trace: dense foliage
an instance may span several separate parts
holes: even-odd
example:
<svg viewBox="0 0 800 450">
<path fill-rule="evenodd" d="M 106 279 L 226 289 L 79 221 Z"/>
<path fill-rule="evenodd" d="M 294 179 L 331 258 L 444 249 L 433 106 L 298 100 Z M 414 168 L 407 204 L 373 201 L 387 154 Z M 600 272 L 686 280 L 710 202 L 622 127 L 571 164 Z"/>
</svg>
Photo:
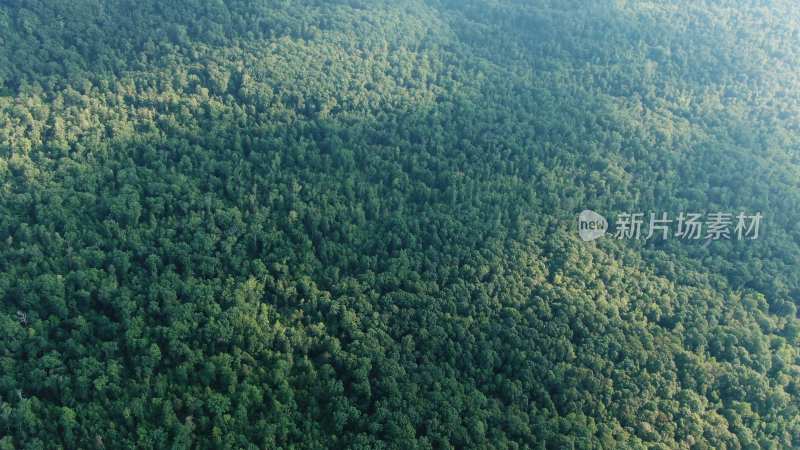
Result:
<svg viewBox="0 0 800 450">
<path fill-rule="evenodd" d="M 0 448 L 316 448 L 779 449 L 800 447 L 800 159 L 800 13 L 792 1 L 334 0 L 1 0 L 0 22 Z M 574 218 L 584 207 L 611 214 L 626 211 L 760 211 L 766 219 L 760 240 L 719 242 L 578 240 Z"/>
</svg>

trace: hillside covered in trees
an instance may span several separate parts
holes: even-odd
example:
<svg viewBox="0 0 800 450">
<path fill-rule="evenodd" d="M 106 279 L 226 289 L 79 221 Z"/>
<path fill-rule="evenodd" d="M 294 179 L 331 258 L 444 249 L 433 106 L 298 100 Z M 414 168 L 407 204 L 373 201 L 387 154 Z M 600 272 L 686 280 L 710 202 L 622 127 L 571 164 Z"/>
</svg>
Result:
<svg viewBox="0 0 800 450">
<path fill-rule="evenodd" d="M 0 0 L 0 449 L 758 449 L 800 448 L 800 12 L 794 0 L 169 0 Z M 761 213 L 764 219 L 758 240 L 614 239 L 580 240 L 575 219 L 586 208 L 613 218 L 622 213 Z"/>
</svg>

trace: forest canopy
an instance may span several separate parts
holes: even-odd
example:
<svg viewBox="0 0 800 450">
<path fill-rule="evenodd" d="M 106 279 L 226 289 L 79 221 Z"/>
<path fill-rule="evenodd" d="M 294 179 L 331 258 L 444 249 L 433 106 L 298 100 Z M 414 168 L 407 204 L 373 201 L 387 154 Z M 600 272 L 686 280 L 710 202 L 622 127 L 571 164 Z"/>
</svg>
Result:
<svg viewBox="0 0 800 450">
<path fill-rule="evenodd" d="M 800 11 L 792 0 L 567 1 L 563 0 L 211 0 L 4 0 L 0 2 L 0 449 L 90 448 L 395 449 L 784 449 L 800 447 L 800 29 Z M 575 218 L 585 208 L 612 215 L 628 212 L 759 212 L 765 218 L 759 239 L 714 241 L 579 239 Z"/>
</svg>

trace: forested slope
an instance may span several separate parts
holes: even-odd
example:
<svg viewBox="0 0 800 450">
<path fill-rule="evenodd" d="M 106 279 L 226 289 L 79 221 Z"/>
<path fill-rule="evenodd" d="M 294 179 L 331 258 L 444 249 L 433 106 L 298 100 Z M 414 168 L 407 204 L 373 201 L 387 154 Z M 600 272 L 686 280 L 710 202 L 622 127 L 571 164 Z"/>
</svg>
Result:
<svg viewBox="0 0 800 450">
<path fill-rule="evenodd" d="M 0 448 L 457 448 L 595 448 L 779 449 L 800 447 L 800 212 L 800 13 L 791 1 L 376 1 L 2 0 L 0 15 Z M 575 215 L 586 208 L 602 212 L 759 211 L 766 217 L 761 238 L 751 241 L 579 240 Z"/>
</svg>

